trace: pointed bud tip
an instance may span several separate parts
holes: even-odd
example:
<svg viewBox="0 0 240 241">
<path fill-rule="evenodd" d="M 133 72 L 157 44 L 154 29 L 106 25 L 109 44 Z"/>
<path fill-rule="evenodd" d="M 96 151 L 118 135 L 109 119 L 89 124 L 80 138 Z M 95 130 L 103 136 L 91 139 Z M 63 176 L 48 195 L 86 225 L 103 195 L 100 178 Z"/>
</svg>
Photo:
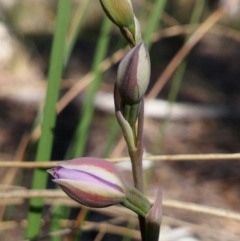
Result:
<svg viewBox="0 0 240 241">
<path fill-rule="evenodd" d="M 52 169 L 48 169 L 47 172 L 53 176 L 54 178 L 55 168 L 50 168 Z"/>
</svg>

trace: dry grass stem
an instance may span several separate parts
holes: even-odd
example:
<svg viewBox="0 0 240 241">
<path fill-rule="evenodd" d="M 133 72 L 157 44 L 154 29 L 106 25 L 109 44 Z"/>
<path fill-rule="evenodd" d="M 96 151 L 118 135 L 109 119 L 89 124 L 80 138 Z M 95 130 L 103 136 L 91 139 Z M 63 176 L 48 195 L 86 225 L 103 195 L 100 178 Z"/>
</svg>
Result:
<svg viewBox="0 0 240 241">
<path fill-rule="evenodd" d="M 144 156 L 143 158 L 144 160 L 157 161 L 228 161 L 233 160 L 237 161 L 240 160 L 240 153 L 235 153 L 231 154 L 191 154 L 169 155 L 164 155 L 148 156 Z M 37 163 L 33 161 L 22 161 L 24 162 L 18 161 L 10 161 L 0 160 L 0 167 L 23 168 L 29 169 L 40 168 L 48 168 L 55 167 L 58 163 L 62 162 L 62 160 L 58 160 L 41 163 Z M 117 162 L 128 161 L 130 160 L 129 157 L 122 157 L 118 158 L 107 158 L 106 160 L 113 162 Z"/>
<path fill-rule="evenodd" d="M 170 208 L 172 208 L 184 210 L 204 214 L 216 216 L 233 220 L 240 221 L 240 213 L 237 213 L 232 211 L 228 211 L 223 209 L 206 206 L 197 204 L 179 201 L 173 200 L 163 200 L 163 206 Z M 66 195 L 63 191 L 59 190 L 19 190 L 17 191 L 12 191 L 1 193 L 0 194 L 0 199 L 19 198 L 27 199 L 32 198 L 38 197 L 45 198 L 61 198 L 66 197 Z M 153 201 L 152 197 L 150 200 Z"/>
<path fill-rule="evenodd" d="M 8 198 L 10 199 L 6 199 L 0 200 L 0 206 L 4 206 L 0 208 L 4 208 L 5 210 L 5 206 L 9 206 L 13 205 L 11 206 L 15 205 L 19 205 L 23 204 L 24 200 L 21 198 L 13 198 L 15 199 Z"/>
<path fill-rule="evenodd" d="M 93 240 L 96 241 L 101 241 L 106 233 L 108 231 L 104 228 L 106 227 L 104 227 L 100 229 L 95 239 Z"/>
<path fill-rule="evenodd" d="M 192 203 L 184 202 L 173 200 L 163 200 L 163 206 L 171 208 L 173 208 L 190 211 L 202 214 L 205 214 L 219 217 L 226 218 L 232 220 L 240 221 L 240 213 L 229 211 L 223 209 L 206 206 Z"/>
<path fill-rule="evenodd" d="M 240 238 L 239 236 L 223 231 L 219 230 L 217 230 L 207 227 L 191 223 L 174 218 L 165 216 L 164 215 L 162 223 L 169 226 L 176 226 L 189 227 L 196 231 L 207 233 L 210 237 L 219 237 L 219 235 L 224 238 L 238 241 Z M 100 225 L 99 229 L 103 228 L 104 223 L 106 224 L 107 222 L 111 225 L 114 226 L 122 222 L 123 221 L 129 220 L 129 216 L 124 219 L 118 217 L 112 219 L 106 222 L 97 223 L 86 222 L 83 226 L 83 230 L 91 230 L 91 228 L 95 230 L 98 228 L 95 226 Z M 26 228 L 27 224 L 27 220 L 22 220 L 20 221 L 9 221 L 1 222 L 0 225 L 0 231 L 12 230 L 18 227 L 22 228 Z M 63 232 L 59 232 L 60 230 L 56 233 L 60 234 L 64 233 L 64 235 L 71 233 L 73 230 L 73 228 L 64 228 L 67 227 L 72 227 L 74 221 L 70 220 L 60 220 L 60 225 L 65 229 L 61 229 L 64 230 L 68 230 L 68 232 L 67 233 Z M 129 229 L 125 228 L 126 232 L 128 232 L 128 235 L 132 237 L 131 231 L 136 233 L 134 235 L 138 236 L 138 232 L 133 229 Z M 135 218 L 130 221 L 136 223 L 137 219 Z M 119 214 L 119 210 L 116 214 L 117 215 Z M 41 223 L 44 223 L 43 219 Z M 106 232 L 108 232 L 109 231 L 105 229 Z M 104 228 L 106 228 L 106 226 L 104 226 Z"/>
<path fill-rule="evenodd" d="M 93 230 L 98 231 L 104 230 L 109 233 L 114 234 L 120 235 L 121 236 L 124 234 L 131 237 L 131 238 L 140 240 L 140 235 L 139 231 L 135 230 L 129 230 L 128 228 L 122 227 L 112 224 L 105 222 L 96 223 L 92 222 L 84 222 L 84 223 L 81 227 L 77 228 L 84 231 L 89 231 Z M 17 228 L 19 226 L 23 228 L 27 227 L 27 220 L 23 220 L 19 222 L 14 221 L 2 222 L 0 228 L 0 230 L 9 230 Z M 63 228 L 63 229 L 53 232 L 47 234 L 46 236 L 50 237 L 63 236 L 67 235 L 73 231 L 73 229 L 77 229 L 75 228 Z"/>
<path fill-rule="evenodd" d="M 79 212 L 76 219 L 74 220 L 73 227 L 77 227 L 82 226 L 82 224 L 84 221 L 87 215 L 88 211 L 88 209 L 83 207 Z M 70 241 L 74 240 L 75 232 L 71 232 L 67 237 L 65 237 L 64 241 Z"/>
</svg>

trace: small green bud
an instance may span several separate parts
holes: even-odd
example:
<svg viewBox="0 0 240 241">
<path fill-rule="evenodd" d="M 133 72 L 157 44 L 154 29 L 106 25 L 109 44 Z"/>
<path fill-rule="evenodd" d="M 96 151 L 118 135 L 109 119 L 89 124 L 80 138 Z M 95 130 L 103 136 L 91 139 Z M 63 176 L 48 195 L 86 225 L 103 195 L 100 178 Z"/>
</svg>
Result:
<svg viewBox="0 0 240 241">
<path fill-rule="evenodd" d="M 125 28 L 129 29 L 133 36 L 135 34 L 135 30 L 134 15 L 132 5 L 130 0 L 100 0 L 102 7 L 106 14 L 112 22 L 116 24 L 119 28 Z"/>
<path fill-rule="evenodd" d="M 121 99 L 125 104 L 132 105 L 140 102 L 146 91 L 149 83 L 150 77 L 150 60 L 148 50 L 146 44 L 143 42 L 141 42 L 128 53 L 122 60 L 119 65 L 117 76 L 117 81 L 116 83 Z"/>
</svg>

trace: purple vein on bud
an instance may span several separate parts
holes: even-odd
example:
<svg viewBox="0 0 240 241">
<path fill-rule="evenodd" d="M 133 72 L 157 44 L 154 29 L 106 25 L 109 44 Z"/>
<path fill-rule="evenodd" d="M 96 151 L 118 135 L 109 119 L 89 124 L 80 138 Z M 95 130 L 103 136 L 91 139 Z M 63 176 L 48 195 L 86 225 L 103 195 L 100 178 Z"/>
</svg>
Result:
<svg viewBox="0 0 240 241">
<path fill-rule="evenodd" d="M 60 163 L 57 167 L 47 171 L 55 178 L 53 181 L 59 184 L 63 191 L 69 196 L 76 201 L 84 205 L 91 207 L 105 207 L 122 202 L 126 197 L 124 184 L 122 182 L 117 170 L 113 164 L 105 160 L 97 158 L 89 157 L 84 157 Z"/>
<path fill-rule="evenodd" d="M 126 104 L 131 105 L 135 104 L 140 102 L 146 91 L 149 83 L 150 77 L 150 60 L 148 50 L 146 44 L 143 42 L 141 42 L 128 53 L 122 60 L 119 65 L 116 84 L 122 101 Z"/>
</svg>

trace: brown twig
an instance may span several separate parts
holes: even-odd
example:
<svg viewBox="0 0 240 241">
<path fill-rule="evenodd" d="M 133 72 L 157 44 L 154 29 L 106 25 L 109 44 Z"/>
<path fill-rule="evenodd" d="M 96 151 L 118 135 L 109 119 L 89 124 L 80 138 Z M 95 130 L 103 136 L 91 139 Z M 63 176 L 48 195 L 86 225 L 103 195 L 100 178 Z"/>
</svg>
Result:
<svg viewBox="0 0 240 241">
<path fill-rule="evenodd" d="M 191 203 L 187 202 L 183 202 L 174 200 L 163 200 L 163 206 L 166 207 L 178 209 L 195 212 L 195 213 L 204 214 L 220 217 L 238 221 L 240 221 L 240 213 L 230 211 L 218 208 L 211 207 L 198 204 Z"/>
</svg>

